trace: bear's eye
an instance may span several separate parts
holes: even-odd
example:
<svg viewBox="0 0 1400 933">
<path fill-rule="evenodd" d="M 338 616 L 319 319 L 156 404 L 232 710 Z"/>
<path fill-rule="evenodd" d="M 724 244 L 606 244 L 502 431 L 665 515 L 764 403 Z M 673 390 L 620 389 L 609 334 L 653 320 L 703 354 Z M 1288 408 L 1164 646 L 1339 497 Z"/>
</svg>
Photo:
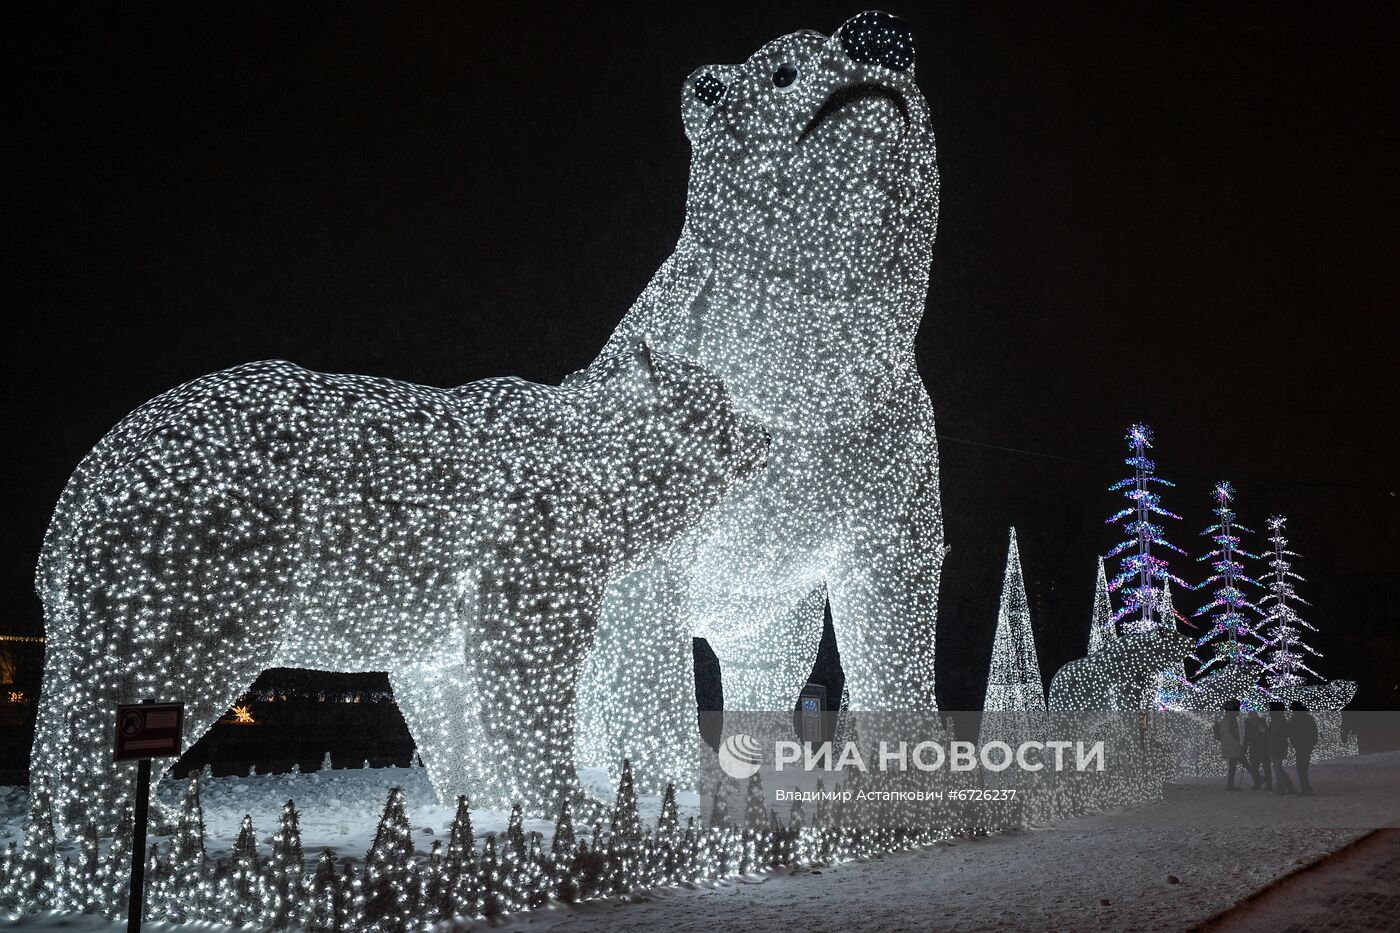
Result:
<svg viewBox="0 0 1400 933">
<path fill-rule="evenodd" d="M 799 69 L 793 63 L 783 63 L 776 68 L 772 76 L 772 82 L 779 91 L 786 92 L 794 90 L 798 82 L 800 75 Z"/>
</svg>

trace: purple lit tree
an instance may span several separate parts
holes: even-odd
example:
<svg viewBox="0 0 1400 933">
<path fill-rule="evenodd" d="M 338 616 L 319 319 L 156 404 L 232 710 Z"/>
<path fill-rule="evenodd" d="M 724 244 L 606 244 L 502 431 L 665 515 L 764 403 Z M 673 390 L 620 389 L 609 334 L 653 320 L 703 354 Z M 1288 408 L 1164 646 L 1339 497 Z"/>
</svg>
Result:
<svg viewBox="0 0 1400 933">
<path fill-rule="evenodd" d="M 1203 531 L 1216 546 L 1198 560 L 1209 562 L 1213 573 L 1201 584 L 1201 588 L 1214 586 L 1213 599 L 1195 612 L 1194 616 L 1208 616 L 1211 626 L 1197 641 L 1198 649 L 1210 645 L 1207 656 L 1197 655 L 1199 677 L 1214 669 L 1255 667 L 1262 664 L 1257 655 L 1261 646 L 1255 622 L 1261 611 L 1259 606 L 1249 600 L 1242 586 L 1260 587 L 1260 583 L 1245 572 L 1244 559 L 1259 559 L 1241 546 L 1242 535 L 1253 532 L 1238 523 L 1230 504 L 1235 495 L 1234 487 L 1227 481 L 1221 481 L 1213 488 L 1212 495 L 1217 504 L 1214 512 L 1219 520 Z"/>
<path fill-rule="evenodd" d="M 1165 613 L 1161 590 L 1169 580 L 1189 588 L 1185 581 L 1171 573 L 1167 560 L 1159 555 L 1162 550 L 1186 553 L 1165 539 L 1164 530 L 1153 518 L 1160 516 L 1180 520 L 1179 516 L 1164 509 L 1153 485 L 1173 487 L 1173 483 L 1155 475 L 1155 462 L 1146 455 L 1154 437 L 1149 427 L 1139 423 L 1131 426 L 1126 436 L 1131 452 L 1125 463 L 1134 469 L 1134 474 L 1110 486 L 1109 491 L 1120 491 L 1130 504 L 1107 519 L 1107 523 L 1123 522 L 1122 529 L 1128 536 L 1105 555 L 1106 561 L 1121 555 L 1118 573 L 1108 585 L 1109 592 L 1122 592 L 1122 604 L 1111 616 L 1111 625 L 1118 625 L 1122 634 L 1146 633 L 1173 626 L 1180 617 L 1173 611 Z M 1160 552 L 1153 554 L 1154 545 Z"/>
<path fill-rule="evenodd" d="M 1306 684 L 1305 672 L 1321 679 L 1319 675 L 1304 663 L 1304 653 L 1319 656 L 1317 652 L 1301 640 L 1302 628 L 1316 630 L 1314 626 L 1302 620 L 1294 606 L 1308 604 L 1297 595 L 1292 581 L 1304 579 L 1291 569 L 1290 557 L 1299 556 L 1287 547 L 1288 542 L 1283 533 L 1286 520 L 1283 516 L 1273 516 L 1268 521 L 1271 549 L 1267 558 L 1273 574 L 1267 580 L 1268 593 L 1260 601 L 1264 616 L 1262 628 L 1263 647 L 1259 651 L 1269 689 L 1273 690 Z"/>
</svg>

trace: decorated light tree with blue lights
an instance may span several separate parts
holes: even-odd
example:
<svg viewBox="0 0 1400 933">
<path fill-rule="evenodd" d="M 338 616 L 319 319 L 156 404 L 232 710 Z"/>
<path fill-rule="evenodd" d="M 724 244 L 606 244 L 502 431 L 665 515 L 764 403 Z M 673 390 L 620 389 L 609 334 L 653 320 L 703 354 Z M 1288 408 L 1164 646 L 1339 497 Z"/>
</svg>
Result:
<svg viewBox="0 0 1400 933">
<path fill-rule="evenodd" d="M 1242 547 L 1243 534 L 1253 533 L 1237 521 L 1231 505 L 1236 490 L 1227 480 L 1215 484 L 1212 495 L 1217 505 L 1213 511 L 1218 520 L 1203 532 L 1215 546 L 1198 560 L 1209 563 L 1212 573 L 1200 586 L 1214 588 L 1211 600 L 1193 614 L 1198 617 L 1206 615 L 1211 627 L 1197 640 L 1198 654 L 1197 678 L 1228 668 L 1247 669 L 1250 681 L 1255 679 L 1260 644 L 1256 624 L 1261 609 L 1246 596 L 1245 587 L 1259 588 L 1259 582 L 1247 574 L 1244 560 L 1259 558 Z"/>
<path fill-rule="evenodd" d="M 1321 679 L 1305 662 L 1305 654 L 1319 656 L 1315 650 L 1302 641 L 1302 630 L 1316 628 L 1301 618 L 1295 606 L 1308 604 L 1295 591 L 1293 580 L 1303 581 L 1302 576 L 1292 570 L 1290 558 L 1299 556 L 1287 547 L 1288 542 L 1284 534 L 1285 516 L 1273 516 L 1268 521 L 1271 549 L 1266 558 L 1273 572 L 1267 579 L 1267 594 L 1259 600 L 1263 613 L 1261 647 L 1256 655 L 1264 669 L 1267 685 L 1272 690 L 1300 686 L 1307 682 L 1306 674 Z"/>
<path fill-rule="evenodd" d="M 1125 434 L 1132 454 L 1124 461 L 1135 473 L 1109 487 L 1110 491 L 1120 491 L 1130 504 L 1105 520 L 1109 523 L 1123 522 L 1122 529 L 1129 536 L 1104 555 L 1107 561 L 1119 557 L 1119 572 L 1108 584 L 1109 593 L 1121 593 L 1121 606 L 1112 614 L 1110 624 L 1117 626 L 1121 634 L 1142 634 L 1172 627 L 1181 618 L 1163 602 L 1163 588 L 1170 580 L 1189 588 L 1189 584 L 1171 572 L 1162 551 L 1185 552 L 1166 540 L 1163 526 L 1156 522 L 1157 516 L 1179 520 L 1180 516 L 1165 509 L 1155 488 L 1175 486 L 1170 481 L 1155 475 L 1155 463 L 1147 454 L 1153 443 L 1153 433 L 1146 424 L 1136 423 Z"/>
</svg>

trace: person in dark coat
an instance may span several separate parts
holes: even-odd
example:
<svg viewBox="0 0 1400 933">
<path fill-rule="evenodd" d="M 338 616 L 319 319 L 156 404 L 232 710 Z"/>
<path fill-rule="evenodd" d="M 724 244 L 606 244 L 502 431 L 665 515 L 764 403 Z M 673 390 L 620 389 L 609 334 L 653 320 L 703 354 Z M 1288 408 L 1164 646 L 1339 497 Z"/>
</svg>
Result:
<svg viewBox="0 0 1400 933">
<path fill-rule="evenodd" d="M 1295 789 L 1283 765 L 1289 749 L 1289 726 L 1284 703 L 1280 701 L 1269 702 L 1269 714 L 1266 737 L 1269 760 L 1274 774 L 1276 794 L 1294 794 Z"/>
<path fill-rule="evenodd" d="M 1267 742 L 1264 722 L 1257 711 L 1251 710 L 1244 719 L 1242 727 L 1245 765 L 1252 777 L 1254 790 L 1264 789 L 1271 790 L 1273 785 L 1271 769 L 1267 753 Z"/>
<path fill-rule="evenodd" d="M 1289 721 L 1289 738 L 1295 753 L 1295 766 L 1298 774 L 1299 794 L 1309 796 L 1313 794 L 1309 779 L 1310 760 L 1318 740 L 1318 731 L 1315 718 L 1300 701 L 1293 701 L 1292 706 L 1293 712 Z"/>
<path fill-rule="evenodd" d="M 1215 732 L 1220 744 L 1220 754 L 1228 762 L 1227 791 L 1235 791 L 1241 789 L 1235 786 L 1235 776 L 1237 768 L 1243 762 L 1244 750 L 1242 743 L 1238 715 L 1240 704 L 1238 700 L 1228 700 L 1223 704 L 1224 714 L 1216 724 Z"/>
</svg>

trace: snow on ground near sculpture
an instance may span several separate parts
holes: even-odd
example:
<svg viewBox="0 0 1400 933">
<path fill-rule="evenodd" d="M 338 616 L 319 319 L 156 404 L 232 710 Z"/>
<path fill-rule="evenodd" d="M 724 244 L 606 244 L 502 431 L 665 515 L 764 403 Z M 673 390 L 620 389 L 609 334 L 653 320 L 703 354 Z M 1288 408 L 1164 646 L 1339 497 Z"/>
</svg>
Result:
<svg viewBox="0 0 1400 933">
<path fill-rule="evenodd" d="M 930 929 L 1184 929 L 1218 913 L 1278 879 L 1364 835 L 1383 806 L 1392 826 L 1400 826 L 1400 751 L 1317 764 L 1312 773 L 1319 796 L 1279 798 L 1263 793 L 1226 794 L 1218 779 L 1189 779 L 1169 787 L 1165 800 L 1022 832 L 955 841 L 912 852 L 824 869 L 752 877 L 711 886 L 655 892 L 628 904 L 610 900 L 521 914 L 503 926 L 530 930 L 617 931 L 666 929 L 671 933 L 723 929 L 764 930 L 877 928 L 895 933 Z M 331 828 L 349 854 L 366 848 L 386 789 L 400 782 L 408 791 L 415 830 L 429 825 L 440 839 L 449 813 L 436 809 L 421 771 L 383 770 L 334 772 L 322 803 L 305 794 L 303 823 L 309 856 Z M 212 835 L 226 850 L 244 809 L 267 814 L 259 823 L 260 835 L 268 835 L 281 798 L 308 775 L 214 779 L 205 808 Z M 93 917 L 36 915 L 21 919 L 17 930 L 117 930 L 123 927 Z M 3 838 L 17 837 L 22 788 L 3 795 Z M 478 835 L 502 831 L 507 814 L 482 812 L 476 819 Z M 187 931 L 220 929 L 207 925 L 147 924 L 149 930 Z M 1259 824 L 1284 818 L 1295 822 L 1263 830 Z M 653 820 L 659 803 L 645 800 Z M 1306 813 L 1306 829 L 1295 824 Z"/>
<path fill-rule="evenodd" d="M 205 779 L 201 787 L 209 858 L 228 858 L 244 814 L 251 815 L 261 843 L 269 846 L 281 808 L 287 799 L 294 799 L 300 812 L 305 857 L 310 868 L 324 848 L 330 847 L 337 856 L 362 860 L 369 849 L 391 787 L 403 786 L 417 850 L 425 858 L 435 840 L 446 842 L 455 809 L 438 805 L 426 772 L 420 768 L 384 768 Z M 0 787 L 0 847 L 23 842 L 23 829 L 28 807 L 28 790 L 22 787 Z M 479 849 L 487 834 L 503 835 L 508 823 L 509 809 L 474 809 L 471 815 Z M 616 792 L 600 769 L 580 774 L 585 789 L 599 799 L 611 800 Z M 177 810 L 187 782 L 168 778 L 159 787 L 160 800 Z M 639 796 L 639 811 L 644 822 L 654 824 L 660 811 L 660 795 Z M 698 814 L 698 795 L 677 794 L 681 820 Z M 525 820 L 525 831 L 539 831 L 546 841 L 553 837 L 553 820 Z M 587 836 L 592 827 L 580 824 L 576 831 Z M 64 853 L 76 842 L 61 843 Z"/>
</svg>

